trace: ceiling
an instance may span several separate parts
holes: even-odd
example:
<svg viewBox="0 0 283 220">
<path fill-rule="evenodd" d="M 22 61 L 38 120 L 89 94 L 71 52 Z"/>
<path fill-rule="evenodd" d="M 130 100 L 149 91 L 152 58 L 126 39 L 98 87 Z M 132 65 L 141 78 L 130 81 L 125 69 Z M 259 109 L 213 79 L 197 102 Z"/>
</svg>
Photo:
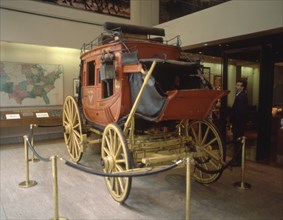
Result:
<svg viewBox="0 0 283 220">
<path fill-rule="evenodd" d="M 221 57 L 224 52 L 230 54 L 228 58 L 239 60 L 253 62 L 259 62 L 260 58 L 259 48 L 263 45 L 271 45 L 273 49 L 272 48 L 273 53 L 274 63 L 283 62 L 283 28 L 278 29 L 265 32 L 242 36 L 210 42 L 205 43 L 197 45 L 186 47 L 183 48 L 184 52 L 196 54 L 203 56 Z"/>
</svg>

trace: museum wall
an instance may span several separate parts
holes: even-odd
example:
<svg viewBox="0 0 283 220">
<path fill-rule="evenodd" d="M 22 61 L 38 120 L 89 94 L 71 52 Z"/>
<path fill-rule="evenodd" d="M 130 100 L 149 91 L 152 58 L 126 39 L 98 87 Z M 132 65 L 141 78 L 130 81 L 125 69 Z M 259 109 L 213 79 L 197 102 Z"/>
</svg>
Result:
<svg viewBox="0 0 283 220">
<path fill-rule="evenodd" d="M 155 26 L 166 30 L 166 35 L 168 39 L 180 35 L 182 40 L 182 48 L 190 47 L 193 45 L 203 44 L 205 42 L 209 42 L 233 37 L 261 32 L 280 28 L 282 29 L 283 23 L 283 2 L 279 1 L 259 0 L 261 1 L 250 0 L 242 1 L 236 0 L 232 0 L 204 10 Z"/>
<path fill-rule="evenodd" d="M 71 48 L 75 48 L 79 49 L 84 42 L 89 42 L 98 36 L 103 29 L 102 26 L 105 21 L 109 21 L 116 22 L 133 24 L 137 25 L 152 26 L 157 25 L 159 20 L 159 1 L 149 1 L 147 0 L 131 1 L 130 19 L 107 15 L 81 10 L 33 1 L 23 0 L 0 0 L 1 13 L 0 28 L 1 28 L 0 37 L 1 41 L 7 41 L 12 42 L 52 46 Z"/>
</svg>

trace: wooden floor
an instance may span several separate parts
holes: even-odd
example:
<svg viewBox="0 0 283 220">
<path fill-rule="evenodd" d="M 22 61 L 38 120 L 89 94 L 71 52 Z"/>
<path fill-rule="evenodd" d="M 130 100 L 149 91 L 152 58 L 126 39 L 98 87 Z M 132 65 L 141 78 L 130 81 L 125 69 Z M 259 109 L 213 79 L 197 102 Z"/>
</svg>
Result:
<svg viewBox="0 0 283 220">
<path fill-rule="evenodd" d="M 132 188 L 129 197 L 123 205 L 114 201 L 107 190 L 104 178 L 76 170 L 66 165 L 58 159 L 59 216 L 77 220 L 94 219 L 186 219 L 186 174 L 185 169 L 176 169 L 150 176 L 139 177 L 133 178 Z M 283 219 L 283 168 L 270 166 L 248 161 L 246 163 L 245 182 L 251 184 L 252 188 L 247 190 L 236 189 L 233 185 L 236 181 L 241 181 L 241 168 L 226 169 L 218 181 L 209 185 L 202 185 L 191 181 L 191 197 L 190 218 L 197 220 L 208 220 L 212 219 L 235 220 L 242 219 L 252 220 Z M 54 208 L 52 176 L 52 162 L 45 162 L 29 163 L 29 179 L 37 182 L 36 186 L 29 188 L 19 188 L 19 183 L 26 180 L 26 170 L 23 143 L 13 145 L 2 145 L 0 149 L 1 163 L 1 219 L 50 219 L 54 217 Z M 55 155 L 70 160 L 63 140 L 54 140 L 49 142 L 39 142 L 35 144 L 38 153 L 43 157 L 48 157 Z M 87 151 L 80 162 L 89 166 L 96 166 L 99 162 L 99 156 L 94 155 L 92 151 Z"/>
</svg>

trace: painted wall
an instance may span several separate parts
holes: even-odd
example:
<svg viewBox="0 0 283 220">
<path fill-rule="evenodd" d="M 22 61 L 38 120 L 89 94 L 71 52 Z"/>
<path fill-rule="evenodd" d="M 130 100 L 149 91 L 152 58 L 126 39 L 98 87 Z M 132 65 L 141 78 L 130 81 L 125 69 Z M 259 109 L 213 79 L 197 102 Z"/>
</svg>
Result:
<svg viewBox="0 0 283 220">
<path fill-rule="evenodd" d="M 128 19 L 105 15 L 69 8 L 38 2 L 27 0 L 0 0 L 0 37 L 1 41 L 5 41 L 21 43 L 72 48 L 80 48 L 83 42 L 89 42 L 98 36 L 103 31 L 102 24 L 106 21 L 123 23 L 147 26 L 151 27 L 158 24 L 159 18 L 159 1 L 157 0 L 150 1 L 146 0 L 131 1 L 131 19 Z"/>
<path fill-rule="evenodd" d="M 237 0 L 233 0 L 228 2 L 179 18 L 156 26 L 165 29 L 167 38 L 169 39 L 177 35 L 180 35 L 182 40 L 182 47 L 190 46 L 227 38 L 249 34 L 275 29 L 283 27 L 283 0 L 262 0 L 258 1 L 254 0 L 247 0 L 243 1 Z"/>
</svg>

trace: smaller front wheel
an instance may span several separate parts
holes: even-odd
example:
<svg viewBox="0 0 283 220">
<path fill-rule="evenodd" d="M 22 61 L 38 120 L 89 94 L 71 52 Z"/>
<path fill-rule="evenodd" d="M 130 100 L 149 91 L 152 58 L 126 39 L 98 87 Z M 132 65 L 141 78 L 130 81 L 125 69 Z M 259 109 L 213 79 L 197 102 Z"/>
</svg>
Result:
<svg viewBox="0 0 283 220">
<path fill-rule="evenodd" d="M 70 96 L 67 96 L 65 100 L 63 108 L 63 118 L 64 136 L 65 142 L 70 156 L 72 160 L 72 161 L 77 162 L 81 159 L 83 152 L 83 138 L 82 129 L 81 118 L 80 118 L 78 106 L 74 98 Z"/>
<path fill-rule="evenodd" d="M 104 130 L 102 139 L 101 154 L 105 173 L 118 173 L 122 171 L 126 171 L 131 168 L 129 154 L 128 146 L 123 133 L 118 125 L 114 124 L 109 124 Z M 111 195 L 114 199 L 119 202 L 124 202 L 127 198 L 130 192 L 132 179 L 131 177 L 105 177 L 108 189 Z"/>
</svg>

